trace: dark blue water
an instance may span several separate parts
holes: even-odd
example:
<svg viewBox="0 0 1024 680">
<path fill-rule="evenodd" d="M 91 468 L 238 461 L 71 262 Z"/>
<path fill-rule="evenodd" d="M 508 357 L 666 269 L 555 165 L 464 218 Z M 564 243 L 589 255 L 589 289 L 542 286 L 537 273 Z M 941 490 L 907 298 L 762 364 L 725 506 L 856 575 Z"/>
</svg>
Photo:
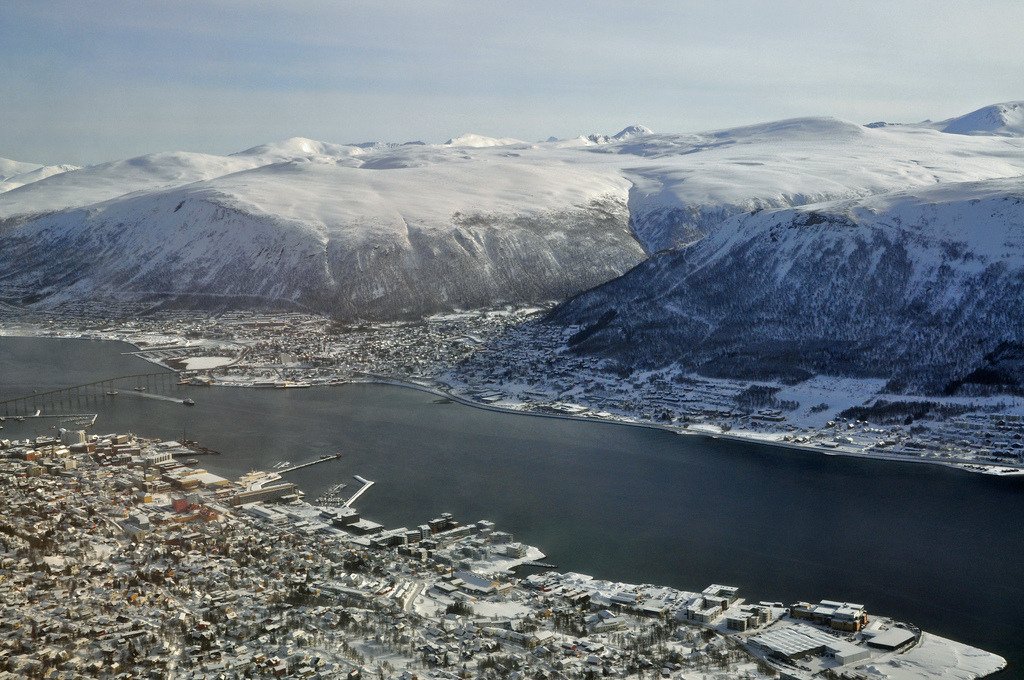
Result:
<svg viewBox="0 0 1024 680">
<path fill-rule="evenodd" d="M 541 547 L 559 567 L 614 579 L 699 589 L 714 581 L 738 585 L 747 598 L 789 601 L 826 598 L 862 602 L 871 610 L 912 622 L 926 629 L 1000 653 L 1012 662 L 1008 677 L 1024 666 L 1024 531 L 1024 480 L 986 477 L 935 466 L 852 459 L 673 434 L 634 427 L 494 413 L 457 404 L 439 404 L 430 394 L 389 386 L 353 385 L 302 390 L 171 388 L 173 394 L 194 398 L 195 408 L 139 396 L 122 386 L 119 396 L 75 404 L 75 409 L 99 411 L 96 432 L 132 430 L 153 437 L 195 439 L 224 454 L 202 460 L 211 471 L 234 475 L 285 460 L 300 462 L 323 453 L 342 451 L 343 459 L 298 471 L 291 476 L 311 497 L 356 473 L 378 482 L 358 503 L 364 514 L 389 526 L 414 525 L 448 510 L 464 521 L 489 518 L 527 542 Z M 152 364 L 119 354 L 131 348 L 117 343 L 0 338 L 0 397 L 153 369 Z M 42 422 L 8 423 L 2 436 L 14 436 L 15 429 L 44 431 Z"/>
</svg>

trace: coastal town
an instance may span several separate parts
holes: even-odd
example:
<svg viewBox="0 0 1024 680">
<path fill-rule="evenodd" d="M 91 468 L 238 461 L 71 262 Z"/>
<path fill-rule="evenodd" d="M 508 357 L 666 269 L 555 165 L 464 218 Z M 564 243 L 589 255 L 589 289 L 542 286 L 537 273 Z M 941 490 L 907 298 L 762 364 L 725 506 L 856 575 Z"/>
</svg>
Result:
<svg viewBox="0 0 1024 680">
<path fill-rule="evenodd" d="M 198 444 L 152 440 L 125 433 L 90 434 L 83 430 L 62 430 L 55 436 L 0 441 L 0 608 L 0 678 L 152 677 L 237 678 L 270 677 L 319 678 L 670 678 L 704 680 L 733 678 L 966 679 L 989 675 L 1005 666 L 1002 658 L 871 612 L 866 604 L 825 600 L 814 602 L 747 601 L 735 586 L 712 584 L 692 592 L 654 585 L 610 582 L 591 575 L 558 572 L 538 547 L 528 546 L 486 519 L 468 521 L 445 514 L 409 527 L 386 527 L 360 514 L 355 501 L 374 484 L 352 471 L 359 488 L 345 495 L 340 485 L 314 500 L 286 478 L 289 470 L 316 465 L 343 465 L 344 454 L 332 454 L 268 471 L 252 471 L 233 481 L 198 466 Z"/>
<path fill-rule="evenodd" d="M 209 317 L 173 312 L 157 312 L 128 321 L 98 321 L 89 316 L 35 317 L 19 315 L 16 322 L 5 324 L 5 333 L 123 340 L 137 345 L 136 355 L 184 374 L 190 384 L 206 386 L 297 388 L 353 382 L 394 382 L 432 391 L 477 406 L 552 416 L 608 420 L 664 428 L 675 432 L 761 442 L 822 453 L 948 465 L 999 476 L 1024 474 L 1024 398 L 1010 395 L 967 397 L 917 396 L 887 393 L 885 380 L 814 376 L 796 384 L 758 382 L 702 376 L 672 368 L 627 373 L 592 358 L 578 356 L 565 346 L 565 332 L 539 322 L 545 310 L 534 308 L 506 308 L 435 316 L 409 322 L 339 324 L 322 317 L 297 313 L 259 314 L 227 312 Z M 521 329 L 530 323 L 528 339 Z"/>
<path fill-rule="evenodd" d="M 1024 0 L 901 2 L 456 2 L 18 1 L 3 2 L 0 152 L 0 680 L 1024 680 L 1024 40 Z"/>
</svg>

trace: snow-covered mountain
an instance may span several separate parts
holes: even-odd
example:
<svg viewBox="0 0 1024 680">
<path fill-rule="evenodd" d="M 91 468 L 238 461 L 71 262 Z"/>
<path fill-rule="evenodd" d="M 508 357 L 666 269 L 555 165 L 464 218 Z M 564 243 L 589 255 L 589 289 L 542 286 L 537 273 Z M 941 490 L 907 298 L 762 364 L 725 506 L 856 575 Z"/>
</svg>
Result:
<svg viewBox="0 0 1024 680">
<path fill-rule="evenodd" d="M 503 303 L 527 303 L 564 298 L 619 276 L 651 254 L 697 242 L 711 244 L 722 229 L 735 229 L 735 216 L 943 185 L 1018 177 L 1024 174 L 1024 138 L 1010 134 L 1010 117 L 990 133 L 954 134 L 925 125 L 869 127 L 832 119 L 803 118 L 696 134 L 657 134 L 637 124 L 610 136 L 532 143 L 467 134 L 443 144 L 332 144 L 298 137 L 225 156 L 181 152 L 159 153 L 56 174 L 0 193 L 0 301 L 47 309 L 81 300 L 132 299 L 183 304 L 290 305 L 353 318 L 389 318 Z M 1012 103 L 995 107 L 1013 113 Z"/>
<path fill-rule="evenodd" d="M 624 276 L 563 304 L 549 319 L 577 331 L 568 342 L 577 352 L 603 357 L 630 368 L 661 367 L 675 363 L 707 375 L 792 380 L 820 373 L 894 379 L 893 387 L 952 392 L 973 385 L 997 385 L 1010 390 L 1024 390 L 1024 177 L 961 183 L 951 183 L 863 198 L 819 203 L 793 209 L 757 211 L 728 219 L 692 246 L 655 255 Z"/>
<path fill-rule="evenodd" d="M 35 170 L 42 166 L 40 164 L 23 162 L 5 158 L 0 158 L 0 180 L 4 180 L 10 177 Z"/>
<path fill-rule="evenodd" d="M 266 161 L 259 157 L 227 157 L 197 153 L 174 152 L 158 153 L 86 167 L 72 172 L 58 174 L 0 194 L 0 221 L 19 222 L 35 216 L 98 203 L 137 192 L 160 190 L 220 176 L 225 174 L 255 167 Z"/>
<path fill-rule="evenodd" d="M 80 169 L 77 165 L 59 164 L 58 165 L 42 166 L 27 172 L 16 174 L 0 181 L 0 193 L 12 190 L 20 187 L 55 175 Z"/>
<path fill-rule="evenodd" d="M 10 225 L 0 236 L 0 285 L 7 298 L 45 306 L 92 299 L 176 300 L 199 306 L 294 306 L 350 318 L 390 318 L 416 316 L 436 311 L 561 299 L 623 273 L 643 258 L 643 250 L 630 234 L 625 198 L 629 183 L 620 176 L 572 167 L 553 169 L 534 163 L 507 164 L 430 147 L 414 147 L 420 154 L 388 150 L 373 153 L 370 167 L 392 167 L 385 171 L 352 166 L 349 160 L 361 154 L 314 151 L 310 157 L 282 161 L 276 145 L 229 158 L 177 155 L 172 163 L 142 162 L 142 172 L 125 172 L 124 164 L 71 172 L 48 196 L 64 204 L 82 200 L 84 181 L 104 196 L 127 187 L 136 190 L 110 200 L 48 214 Z M 26 196 L 30 186 L 10 192 L 37 213 L 48 213 L 39 193 Z M 166 189 L 177 172 L 193 181 Z M 258 158 L 273 161 L 252 167 Z M 409 163 L 388 162 L 397 156 Z"/>
<path fill-rule="evenodd" d="M 936 128 L 948 133 L 972 135 L 988 135 L 1019 136 L 1024 135 L 1024 101 L 1016 101 L 987 106 L 965 115 L 935 124 Z"/>
<path fill-rule="evenodd" d="M 0 157 L 0 194 L 5 192 L 54 175 L 79 169 L 77 166 L 62 164 L 45 166 L 40 164 L 20 162 Z"/>
<path fill-rule="evenodd" d="M 633 124 L 612 135 L 602 134 L 592 134 L 585 136 L 578 137 L 576 141 L 586 144 L 607 144 L 617 141 L 621 141 L 629 138 L 653 134 L 651 129 L 639 124 Z"/>
<path fill-rule="evenodd" d="M 974 180 L 1020 175 L 1024 170 L 1024 140 L 1020 137 L 967 137 L 930 130 L 904 127 L 874 129 L 834 119 L 802 118 L 693 135 L 647 135 L 614 145 L 589 148 L 592 153 L 611 153 L 628 157 L 622 163 L 624 171 L 633 184 L 629 202 L 635 231 L 649 253 L 690 243 L 732 215 L 763 209 L 775 209 L 839 199 L 866 196 L 941 182 Z"/>
</svg>

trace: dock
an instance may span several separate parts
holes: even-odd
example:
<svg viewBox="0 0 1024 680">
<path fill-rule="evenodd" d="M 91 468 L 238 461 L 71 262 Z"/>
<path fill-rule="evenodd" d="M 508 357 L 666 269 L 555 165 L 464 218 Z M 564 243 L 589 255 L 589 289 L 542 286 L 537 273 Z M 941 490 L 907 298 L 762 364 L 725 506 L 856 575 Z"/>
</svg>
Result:
<svg viewBox="0 0 1024 680">
<path fill-rule="evenodd" d="M 220 455 L 220 452 L 201 445 L 197 441 L 185 439 L 183 439 L 181 443 L 191 451 L 193 455 Z"/>
<path fill-rule="evenodd" d="M 42 413 L 37 411 L 36 413 L 16 416 L 0 416 L 0 423 L 17 422 L 23 422 L 31 420 L 55 420 L 62 422 L 73 423 L 79 427 L 84 428 L 88 428 L 95 424 L 98 414 L 94 413 Z"/>
<path fill-rule="evenodd" d="M 349 485 L 343 482 L 335 484 L 330 487 L 315 500 L 314 505 L 327 506 L 337 506 L 342 505 L 344 501 L 339 494 Z"/>
<path fill-rule="evenodd" d="M 282 469 L 274 470 L 278 474 L 283 474 L 322 463 L 328 461 L 337 459 L 341 457 L 340 453 L 326 455 L 309 462 L 296 465 Z"/>
</svg>

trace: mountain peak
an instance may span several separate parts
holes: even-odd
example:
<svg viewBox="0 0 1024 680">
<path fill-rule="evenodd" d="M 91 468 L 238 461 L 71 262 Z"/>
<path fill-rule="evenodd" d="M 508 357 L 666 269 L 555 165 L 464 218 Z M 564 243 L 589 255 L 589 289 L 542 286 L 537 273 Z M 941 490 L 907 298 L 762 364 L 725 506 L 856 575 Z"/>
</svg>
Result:
<svg viewBox="0 0 1024 680">
<path fill-rule="evenodd" d="M 977 135 L 1024 136 L 1024 100 L 989 105 L 964 115 L 939 122 L 935 125 L 940 131 L 956 134 Z"/>
<path fill-rule="evenodd" d="M 283 158 L 300 158 L 314 156 L 329 156 L 333 157 L 350 156 L 356 153 L 361 153 L 362 150 L 352 146 L 325 142 L 303 137 L 296 136 L 279 141 L 258 145 L 231 155 L 238 156 L 263 156 Z"/>
<path fill-rule="evenodd" d="M 24 162 L 0 157 L 0 180 L 39 169 L 42 165 L 38 163 Z"/>
<path fill-rule="evenodd" d="M 619 140 L 637 136 L 653 134 L 653 130 L 642 125 L 638 124 L 633 124 L 626 127 L 614 135 L 613 138 Z"/>
</svg>

